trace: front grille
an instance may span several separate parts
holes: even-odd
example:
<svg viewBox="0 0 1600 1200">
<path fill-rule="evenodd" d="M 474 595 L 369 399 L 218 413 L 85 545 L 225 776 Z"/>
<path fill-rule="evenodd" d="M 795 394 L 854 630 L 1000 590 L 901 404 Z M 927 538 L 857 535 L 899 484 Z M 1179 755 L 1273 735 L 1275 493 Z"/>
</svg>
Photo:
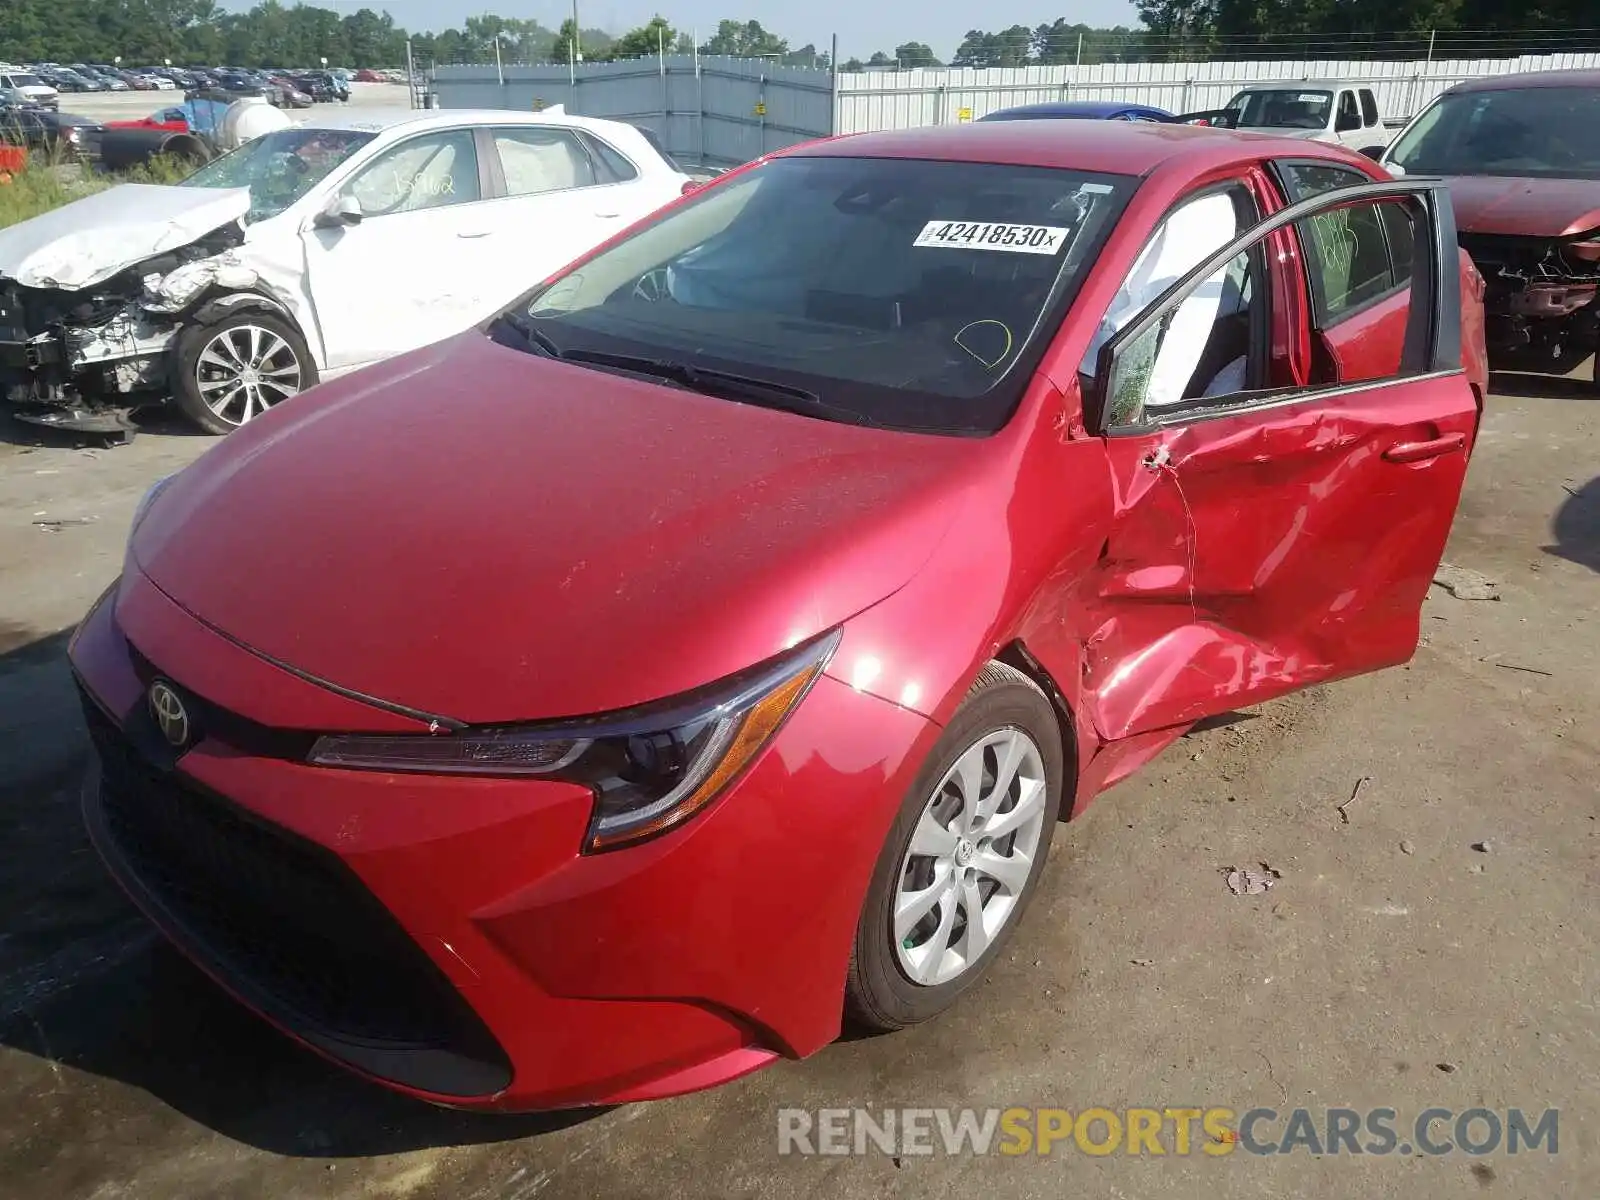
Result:
<svg viewBox="0 0 1600 1200">
<path fill-rule="evenodd" d="M 307 1041 L 373 1075 L 426 1091 L 462 1097 L 493 1094 L 510 1082 L 511 1071 L 501 1048 L 444 975 L 339 858 L 215 795 L 177 772 L 157 765 L 85 695 L 83 708 L 102 768 L 100 788 L 85 798 L 87 821 L 110 867 L 173 939 L 248 1001 Z"/>
</svg>

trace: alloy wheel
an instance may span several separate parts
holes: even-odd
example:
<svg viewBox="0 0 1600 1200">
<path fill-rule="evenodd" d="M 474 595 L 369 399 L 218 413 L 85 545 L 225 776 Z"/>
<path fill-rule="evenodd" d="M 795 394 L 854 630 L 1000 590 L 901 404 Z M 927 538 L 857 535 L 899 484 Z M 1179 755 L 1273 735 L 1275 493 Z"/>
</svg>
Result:
<svg viewBox="0 0 1600 1200">
<path fill-rule="evenodd" d="M 892 933 L 900 968 L 914 984 L 934 986 L 950 982 L 973 966 L 1017 910 L 1040 849 L 1046 811 L 1046 773 L 1038 746 L 1023 730 L 1009 727 L 988 733 L 962 753 L 927 800 L 902 861 L 893 902 Z"/>
<path fill-rule="evenodd" d="M 291 343 L 272 329 L 245 323 L 220 331 L 206 344 L 196 360 L 195 375 L 199 395 L 210 410 L 221 420 L 236 426 L 266 412 L 272 406 L 299 393 L 303 377 L 302 365 Z"/>
</svg>

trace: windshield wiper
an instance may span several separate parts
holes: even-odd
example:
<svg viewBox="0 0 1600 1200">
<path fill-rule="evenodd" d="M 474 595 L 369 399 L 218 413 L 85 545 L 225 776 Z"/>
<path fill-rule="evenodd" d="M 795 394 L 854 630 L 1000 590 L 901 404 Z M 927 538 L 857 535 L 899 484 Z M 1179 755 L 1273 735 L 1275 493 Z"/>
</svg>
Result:
<svg viewBox="0 0 1600 1200">
<path fill-rule="evenodd" d="M 763 378 L 699 366 L 681 361 L 590 350 L 574 349 L 562 354 L 565 360 L 621 370 L 663 380 L 691 390 L 728 399 L 742 400 L 783 411 L 862 425 L 876 426 L 880 423 L 857 411 L 828 403 L 809 390 Z"/>
<path fill-rule="evenodd" d="M 554 341 L 536 327 L 532 319 L 520 312 L 513 310 L 501 314 L 493 323 L 494 326 L 501 326 L 511 329 L 528 345 L 553 358 L 562 359 L 568 357 Z"/>
</svg>

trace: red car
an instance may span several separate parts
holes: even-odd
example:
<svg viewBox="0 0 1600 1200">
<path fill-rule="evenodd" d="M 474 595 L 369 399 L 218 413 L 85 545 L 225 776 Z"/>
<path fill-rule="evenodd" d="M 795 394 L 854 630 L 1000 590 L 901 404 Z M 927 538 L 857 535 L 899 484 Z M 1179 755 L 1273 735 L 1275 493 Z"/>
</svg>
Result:
<svg viewBox="0 0 1600 1200">
<path fill-rule="evenodd" d="M 1563 70 L 1492 76 L 1466 81 L 1447 90 L 1408 124 L 1379 160 L 1394 172 L 1445 176 L 1450 184 L 1461 240 L 1488 281 L 1486 304 L 1488 345 L 1497 367 L 1567 374 L 1600 349 L 1600 70 Z M 1594 380 L 1600 385 L 1600 358 L 1595 357 Z"/>
<path fill-rule="evenodd" d="M 700 1089 L 829 1044 L 846 1018 L 890 1030 L 941 1012 L 983 975 L 1037 888 L 1054 829 L 1202 719 L 1318 683 L 1406 662 L 1457 504 L 1483 401 L 1480 311 L 1439 181 L 1381 181 L 1375 164 L 1338 148 L 1176 126 L 1015 122 L 865 135 L 803 146 L 734 171 L 618 236 L 484 325 L 317 389 L 239 430 L 140 504 L 120 582 L 91 609 L 69 651 L 99 755 L 84 796 L 88 827 L 110 870 L 167 935 L 237 997 L 307 1045 L 373 1079 L 441 1104 L 504 1109 L 624 1102 Z"/>
</svg>

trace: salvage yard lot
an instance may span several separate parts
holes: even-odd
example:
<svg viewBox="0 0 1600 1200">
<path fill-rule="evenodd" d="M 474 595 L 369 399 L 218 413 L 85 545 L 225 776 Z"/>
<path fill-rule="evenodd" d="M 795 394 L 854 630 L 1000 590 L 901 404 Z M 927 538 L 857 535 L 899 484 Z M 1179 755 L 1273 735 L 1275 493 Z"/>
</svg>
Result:
<svg viewBox="0 0 1600 1200">
<path fill-rule="evenodd" d="M 67 629 L 117 572 L 126 526 L 142 489 L 213 444 L 178 431 L 147 432 L 126 448 L 87 451 L 0 424 L 0 1169 L 7 1197 L 434 1197 L 633 1196 L 942 1195 L 979 1189 L 988 1196 L 1436 1197 L 1593 1195 L 1600 1144 L 1600 792 L 1600 393 L 1575 380 L 1499 376 L 1447 558 L 1499 581 L 1499 601 L 1463 601 L 1435 587 L 1424 611 L 1423 644 L 1411 666 L 1309 692 L 1185 738 L 1059 833 L 1042 893 L 987 983 L 947 1016 L 905 1034 L 848 1041 L 701 1096 L 590 1114 L 496 1119 L 432 1111 L 353 1080 L 279 1038 L 158 944 L 100 871 L 79 829 L 75 786 L 87 749 L 61 656 Z M 1342 1156 L 1093 1158 L 1063 1147 L 1051 1159 L 779 1158 L 777 1110 L 859 1105 L 1206 1108 L 1395 1107 L 1404 1121 L 1426 1107 L 1560 1109 L 1559 1153 L 1350 1161 Z M 1221 872 L 1267 864 L 1281 876 L 1264 895 L 1232 896 Z M 271 514 L 238 513 L 240 539 Z M 804 919 L 805 881 L 795 880 L 796 919 Z"/>
</svg>

